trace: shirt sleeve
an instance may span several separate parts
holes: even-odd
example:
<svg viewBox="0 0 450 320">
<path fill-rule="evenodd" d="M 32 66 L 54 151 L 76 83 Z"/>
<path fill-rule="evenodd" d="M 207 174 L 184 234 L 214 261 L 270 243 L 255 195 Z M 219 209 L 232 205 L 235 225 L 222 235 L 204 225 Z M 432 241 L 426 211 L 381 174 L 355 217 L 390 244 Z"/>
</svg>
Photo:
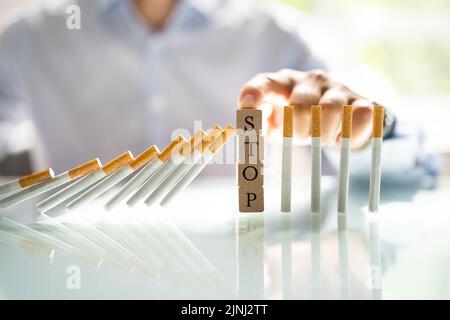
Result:
<svg viewBox="0 0 450 320">
<path fill-rule="evenodd" d="M 24 48 L 20 48 L 21 42 L 21 35 L 19 22 L 14 22 L 4 27 L 0 32 L 0 159 L 12 152 L 13 142 L 13 134 L 16 128 L 28 118 L 24 106 L 23 73 L 21 72 L 22 66 L 21 56 Z"/>
</svg>

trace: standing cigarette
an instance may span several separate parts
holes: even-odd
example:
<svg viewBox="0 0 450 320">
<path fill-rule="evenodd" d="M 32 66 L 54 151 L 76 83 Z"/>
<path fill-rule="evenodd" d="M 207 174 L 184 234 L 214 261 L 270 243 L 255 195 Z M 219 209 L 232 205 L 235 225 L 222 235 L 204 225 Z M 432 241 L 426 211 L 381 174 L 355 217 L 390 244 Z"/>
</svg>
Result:
<svg viewBox="0 0 450 320">
<path fill-rule="evenodd" d="M 51 179 L 54 178 L 54 174 L 53 169 L 49 168 L 39 172 L 28 175 L 16 180 L 12 181 L 0 186 L 0 195 L 24 189 L 29 187 Z"/>
<path fill-rule="evenodd" d="M 15 205 L 51 190 L 69 182 L 73 181 L 94 171 L 102 167 L 99 159 L 95 159 L 58 175 L 52 179 L 36 185 L 30 187 L 22 190 L 0 201 L 0 208 L 5 208 L 10 206 Z"/>
<path fill-rule="evenodd" d="M 321 255 L 320 234 L 321 224 L 320 220 L 321 190 L 321 135 L 322 117 L 321 106 L 311 106 L 311 115 L 312 157 L 311 188 L 311 227 L 312 231 L 311 240 L 312 286 L 313 296 L 317 298 L 320 294 L 321 274 Z"/>
<path fill-rule="evenodd" d="M 322 121 L 321 106 L 311 106 L 312 120 L 311 130 L 312 140 L 312 164 L 311 187 L 311 210 L 312 214 L 320 217 L 321 193 L 321 129 Z M 320 231 L 320 219 L 319 224 L 315 224 L 313 230 L 316 231 Z"/>
<path fill-rule="evenodd" d="M 353 110 L 351 105 L 346 105 L 343 110 L 341 136 L 340 159 L 340 163 L 338 193 L 338 231 L 339 253 L 340 268 L 341 288 L 341 294 L 343 299 L 348 299 L 350 296 L 350 279 L 348 259 L 348 243 L 347 220 L 347 206 L 349 182 L 349 165 L 351 142 L 352 120 L 352 116 Z"/>
<path fill-rule="evenodd" d="M 140 167 L 151 160 L 155 156 L 160 153 L 156 146 L 153 146 L 142 153 L 138 157 L 128 164 L 127 164 L 98 183 L 90 188 L 81 195 L 72 201 L 66 207 L 71 210 L 75 210 L 90 202 L 114 186 Z"/>
<path fill-rule="evenodd" d="M 292 178 L 292 172 L 293 132 L 293 118 L 294 108 L 291 106 L 285 106 L 284 109 L 283 134 L 282 166 L 281 189 L 281 212 L 291 212 L 291 200 Z"/>
<path fill-rule="evenodd" d="M 186 140 L 180 135 L 176 139 L 172 141 L 164 148 L 162 152 L 157 154 L 157 156 L 152 159 L 131 179 L 105 204 L 105 210 L 111 210 L 127 199 L 130 195 L 142 185 L 144 184 L 147 179 L 153 175 L 156 170 L 158 170 L 163 163 L 162 159 L 163 159 L 172 153 L 174 149 L 179 148 L 180 144 Z"/>
<path fill-rule="evenodd" d="M 369 210 L 368 214 L 369 226 L 370 252 L 372 271 L 371 269 L 372 281 L 372 298 L 378 300 L 382 298 L 381 264 L 381 252 L 378 227 L 378 213 L 380 198 L 381 172 L 381 153 L 383 137 L 384 109 L 382 106 L 375 105 L 373 111 L 373 125 L 372 150 L 369 196 Z"/>
<path fill-rule="evenodd" d="M 209 162 L 220 150 L 229 138 L 235 133 L 235 129 L 231 125 L 227 125 L 223 131 L 220 137 L 217 138 L 209 147 L 202 150 L 203 154 L 202 158 L 189 169 L 179 180 L 176 184 L 164 197 L 161 201 L 160 205 L 165 207 L 181 192 L 195 179 L 206 166 Z"/>
<path fill-rule="evenodd" d="M 197 162 L 202 156 L 202 151 L 203 147 L 207 147 L 213 143 L 214 139 L 221 134 L 221 130 L 220 126 L 216 125 L 208 134 L 204 134 L 201 140 L 197 139 L 198 143 L 192 146 L 190 154 L 191 156 L 186 158 L 183 163 L 177 166 L 175 170 L 149 195 L 145 201 L 147 206 L 151 206 L 163 197 L 177 181 L 188 169 L 192 167 L 193 163 Z"/>
<path fill-rule="evenodd" d="M 88 175 L 79 180 L 56 193 L 39 203 L 37 205 L 38 210 L 44 213 L 46 212 L 60 203 L 66 200 L 95 183 L 106 176 L 114 172 L 133 160 L 132 154 L 128 151 L 127 151 L 103 166 L 103 167 L 92 172 Z"/>
<path fill-rule="evenodd" d="M 179 164 L 183 162 L 185 157 L 182 150 L 187 150 L 190 148 L 191 142 L 185 140 L 178 148 L 174 149 L 172 153 L 165 156 L 165 157 L 160 160 L 164 162 L 156 172 L 140 187 L 126 203 L 129 207 L 133 207 L 146 198 Z M 197 137 L 195 139 L 194 135 L 191 139 L 198 140 L 198 133 L 196 133 Z M 203 130 L 199 133 L 202 135 L 204 134 Z"/>
<path fill-rule="evenodd" d="M 379 204 L 380 196 L 381 170 L 381 152 L 383 137 L 384 107 L 380 106 L 375 106 L 373 112 L 373 126 L 372 149 L 371 169 L 370 176 L 369 203 L 369 212 L 377 212 Z"/>
</svg>

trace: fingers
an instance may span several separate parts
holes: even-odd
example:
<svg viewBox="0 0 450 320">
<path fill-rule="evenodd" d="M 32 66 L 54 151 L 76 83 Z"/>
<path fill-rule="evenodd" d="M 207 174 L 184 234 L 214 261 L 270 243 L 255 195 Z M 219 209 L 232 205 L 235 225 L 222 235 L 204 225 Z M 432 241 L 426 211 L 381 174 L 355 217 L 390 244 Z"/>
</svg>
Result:
<svg viewBox="0 0 450 320">
<path fill-rule="evenodd" d="M 350 97 L 349 93 L 339 88 L 331 88 L 325 92 L 319 101 L 319 105 L 322 105 L 322 141 L 326 144 L 330 146 L 336 147 L 338 142 L 338 138 L 340 135 L 341 128 L 342 116 L 343 107 L 350 101 Z"/>
<path fill-rule="evenodd" d="M 371 136 L 372 132 L 372 110 L 373 104 L 365 99 L 361 98 L 356 100 L 352 103 L 353 109 L 352 142 L 352 147 L 356 149 L 363 147 L 369 140 Z"/>
<path fill-rule="evenodd" d="M 310 110 L 312 105 L 318 104 L 320 99 L 321 93 L 321 88 L 313 85 L 309 83 L 301 83 L 294 87 L 294 88 L 289 99 L 289 104 L 295 107 L 295 131 L 296 135 L 301 139 L 306 139 L 310 135 L 311 119 L 311 115 Z"/>
<path fill-rule="evenodd" d="M 282 70 L 276 73 L 263 73 L 256 76 L 246 83 L 241 90 L 238 100 L 239 109 L 253 109 L 258 108 L 264 100 L 271 96 L 277 96 L 283 98 L 290 105 L 295 106 L 295 136 L 301 140 L 310 137 L 311 119 L 311 105 L 322 105 L 322 139 L 325 144 L 337 148 L 340 144 L 343 105 L 352 104 L 353 111 L 352 148 L 360 148 L 366 144 L 371 135 L 372 104 L 345 86 L 332 80 L 322 71 L 302 72 L 291 70 Z M 283 106 L 274 102 L 269 108 L 262 108 L 269 132 L 282 126 Z"/>
<path fill-rule="evenodd" d="M 239 109 L 251 109 L 258 108 L 266 95 L 277 95 L 285 97 L 287 99 L 292 89 L 294 82 L 293 75 L 295 71 L 287 70 L 283 70 L 276 73 L 265 73 L 259 74 L 246 83 L 241 90 L 238 100 Z"/>
</svg>

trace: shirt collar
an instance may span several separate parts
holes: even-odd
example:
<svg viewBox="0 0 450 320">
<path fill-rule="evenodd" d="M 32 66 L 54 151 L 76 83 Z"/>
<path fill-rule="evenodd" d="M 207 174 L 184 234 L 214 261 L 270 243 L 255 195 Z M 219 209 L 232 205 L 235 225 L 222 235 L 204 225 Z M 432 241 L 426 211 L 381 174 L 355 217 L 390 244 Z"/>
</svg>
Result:
<svg viewBox="0 0 450 320">
<path fill-rule="evenodd" d="M 176 10 L 182 11 L 181 16 L 191 18 L 194 17 L 201 18 L 206 21 L 210 19 L 213 12 L 219 5 L 219 4 L 225 0 L 179 0 Z M 108 15 L 112 13 L 116 10 L 119 10 L 124 7 L 122 6 L 125 2 L 134 0 L 97 0 L 97 7 L 99 14 L 104 15 Z"/>
</svg>

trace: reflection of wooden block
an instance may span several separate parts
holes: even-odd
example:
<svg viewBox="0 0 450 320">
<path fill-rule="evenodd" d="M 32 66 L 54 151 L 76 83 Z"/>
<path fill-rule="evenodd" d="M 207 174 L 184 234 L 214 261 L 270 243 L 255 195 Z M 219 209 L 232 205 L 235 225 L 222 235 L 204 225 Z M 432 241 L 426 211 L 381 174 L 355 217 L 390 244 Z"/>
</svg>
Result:
<svg viewBox="0 0 450 320">
<path fill-rule="evenodd" d="M 264 212 L 264 191 L 263 187 L 239 187 L 239 212 Z"/>
<path fill-rule="evenodd" d="M 255 130 L 257 134 L 260 134 L 262 127 L 262 111 L 255 109 L 243 109 L 241 110 L 237 110 L 237 119 L 236 119 L 238 134 L 246 134 L 250 131 Z"/>
<path fill-rule="evenodd" d="M 238 183 L 240 187 L 262 187 L 264 183 L 263 174 L 263 164 L 238 164 Z"/>
<path fill-rule="evenodd" d="M 242 136 L 238 136 L 238 162 L 242 164 L 257 164 L 264 160 L 264 138 L 261 136 L 253 136 L 255 135 L 248 136 L 244 136 L 240 135 Z"/>
</svg>

